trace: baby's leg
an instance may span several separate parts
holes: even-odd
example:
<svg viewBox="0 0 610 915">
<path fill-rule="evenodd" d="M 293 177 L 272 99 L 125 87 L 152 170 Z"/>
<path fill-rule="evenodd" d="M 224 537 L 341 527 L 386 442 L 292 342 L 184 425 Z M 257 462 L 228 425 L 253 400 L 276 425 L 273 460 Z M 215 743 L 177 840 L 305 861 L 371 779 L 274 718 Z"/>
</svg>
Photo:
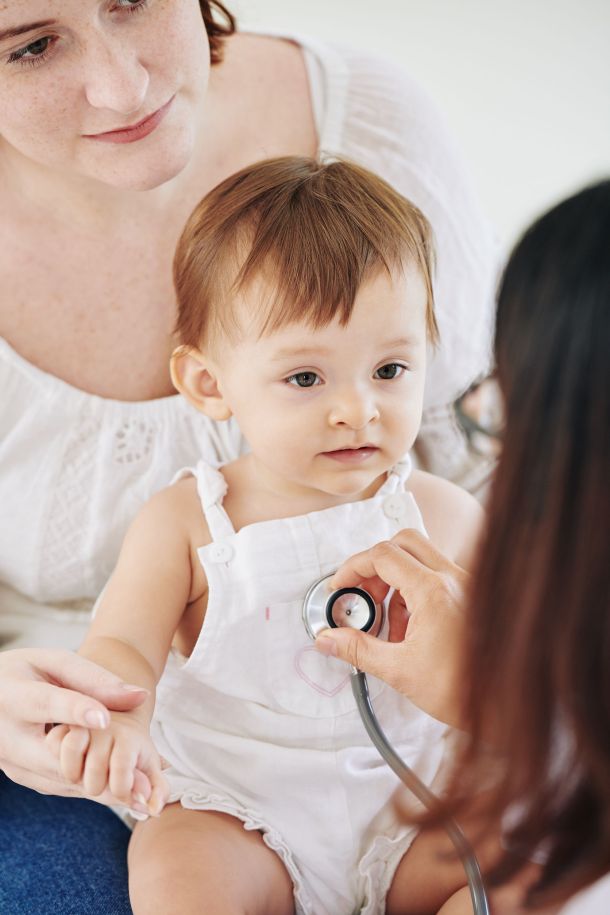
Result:
<svg viewBox="0 0 610 915">
<path fill-rule="evenodd" d="M 558 915 L 561 905 L 534 909 L 525 909 L 521 904 L 523 889 L 523 884 L 519 881 L 498 889 L 489 892 L 489 900 L 492 915 Z M 465 887 L 449 899 L 438 912 L 438 915 L 472 915 L 473 911 L 469 889 Z"/>
<path fill-rule="evenodd" d="M 401 861 L 396 871 L 386 902 L 386 915 L 472 915 L 473 911 L 470 893 L 461 861 L 456 857 L 453 846 L 444 830 L 430 830 L 419 834 Z M 526 889 L 537 877 L 536 865 L 528 865 L 506 885 L 487 891 L 492 915 L 557 915 L 560 906 L 526 910 L 521 904 Z M 497 858 L 500 850 L 496 838 L 491 838 L 477 847 L 477 857 L 482 868 L 489 867 Z"/>
<path fill-rule="evenodd" d="M 159 818 L 152 818 L 136 826 L 129 848 L 129 889 L 134 915 L 165 915 L 169 912 L 179 912 L 183 915 L 246 915 L 293 915 L 294 906 L 292 882 L 279 857 L 265 845 L 259 831 L 245 831 L 241 822 L 233 817 L 219 812 L 186 810 L 177 803 L 165 808 Z"/>
<path fill-rule="evenodd" d="M 400 862 L 394 876 L 386 901 L 386 915 L 436 915 L 444 903 L 466 884 L 466 877 L 460 859 L 456 857 L 453 846 L 445 831 L 441 829 L 424 831 L 418 835 Z"/>
</svg>

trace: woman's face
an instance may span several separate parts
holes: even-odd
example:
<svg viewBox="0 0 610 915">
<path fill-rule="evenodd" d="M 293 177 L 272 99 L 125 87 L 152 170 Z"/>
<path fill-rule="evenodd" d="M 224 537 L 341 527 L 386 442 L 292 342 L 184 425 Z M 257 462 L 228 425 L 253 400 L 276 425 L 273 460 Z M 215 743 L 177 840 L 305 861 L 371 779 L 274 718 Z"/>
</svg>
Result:
<svg viewBox="0 0 610 915">
<path fill-rule="evenodd" d="M 0 0 L 0 164 L 32 162 L 64 175 L 86 176 L 116 187 L 143 190 L 158 186 L 182 171 L 192 155 L 209 74 L 209 45 L 197 0 Z"/>
</svg>

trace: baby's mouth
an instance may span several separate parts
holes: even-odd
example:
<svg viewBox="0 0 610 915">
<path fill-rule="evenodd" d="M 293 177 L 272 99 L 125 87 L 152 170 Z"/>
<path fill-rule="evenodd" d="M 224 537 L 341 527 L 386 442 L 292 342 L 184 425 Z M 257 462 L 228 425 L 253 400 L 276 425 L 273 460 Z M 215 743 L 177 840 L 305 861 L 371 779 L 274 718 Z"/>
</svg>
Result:
<svg viewBox="0 0 610 915">
<path fill-rule="evenodd" d="M 323 456 L 327 457 L 333 460 L 344 463 L 363 463 L 375 454 L 379 450 L 376 446 L 369 444 L 357 447 L 337 449 L 332 451 L 322 452 Z"/>
</svg>

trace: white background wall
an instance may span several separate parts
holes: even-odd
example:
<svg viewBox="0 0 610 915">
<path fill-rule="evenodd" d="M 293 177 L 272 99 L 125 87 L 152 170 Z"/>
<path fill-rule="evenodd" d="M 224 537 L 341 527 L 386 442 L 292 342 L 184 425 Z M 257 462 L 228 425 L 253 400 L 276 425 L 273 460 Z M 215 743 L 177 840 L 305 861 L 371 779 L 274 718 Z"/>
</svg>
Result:
<svg viewBox="0 0 610 915">
<path fill-rule="evenodd" d="M 242 25 L 285 27 L 330 40 L 339 40 L 383 54 L 402 64 L 426 87 L 444 113 L 472 169 L 483 202 L 505 244 L 509 244 L 530 219 L 559 198 L 595 178 L 610 176 L 610 0 L 225 0 Z"/>
</svg>

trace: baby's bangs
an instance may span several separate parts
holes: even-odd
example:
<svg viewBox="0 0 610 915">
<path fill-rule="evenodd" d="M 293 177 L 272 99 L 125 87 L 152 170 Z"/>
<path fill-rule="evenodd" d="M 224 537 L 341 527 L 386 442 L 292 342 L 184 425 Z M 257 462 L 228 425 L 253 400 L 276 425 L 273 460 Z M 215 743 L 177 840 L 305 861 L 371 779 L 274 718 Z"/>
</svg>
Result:
<svg viewBox="0 0 610 915">
<path fill-rule="evenodd" d="M 289 218 L 274 212 L 263 213 L 253 234 L 250 249 L 235 279 L 234 290 L 243 295 L 251 290 L 255 280 L 262 280 L 263 291 L 258 296 L 256 317 L 261 336 L 293 323 L 304 323 L 315 329 L 328 325 L 336 319 L 344 326 L 350 320 L 357 294 L 363 283 L 383 268 L 390 274 L 395 269 L 403 268 L 411 256 L 404 246 L 390 245 L 383 251 L 366 236 L 355 221 L 338 212 L 337 204 L 312 206 L 300 196 L 291 200 Z"/>
</svg>

